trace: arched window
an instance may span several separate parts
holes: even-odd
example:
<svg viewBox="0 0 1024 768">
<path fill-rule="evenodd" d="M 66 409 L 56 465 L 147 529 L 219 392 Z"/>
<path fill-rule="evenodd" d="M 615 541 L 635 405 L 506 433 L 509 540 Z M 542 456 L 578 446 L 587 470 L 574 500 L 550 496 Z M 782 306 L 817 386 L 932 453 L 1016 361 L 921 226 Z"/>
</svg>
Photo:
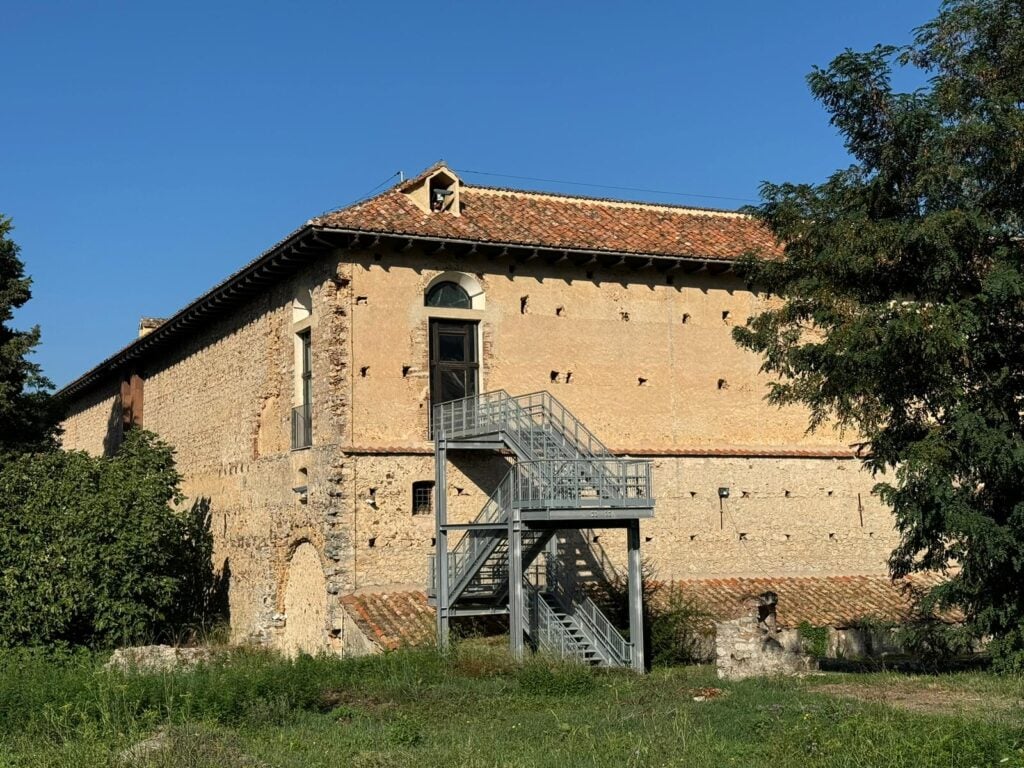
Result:
<svg viewBox="0 0 1024 768">
<path fill-rule="evenodd" d="M 444 281 L 433 286 L 426 295 L 425 305 L 432 307 L 456 308 L 467 309 L 472 308 L 472 301 L 467 291 L 456 282 Z"/>
</svg>

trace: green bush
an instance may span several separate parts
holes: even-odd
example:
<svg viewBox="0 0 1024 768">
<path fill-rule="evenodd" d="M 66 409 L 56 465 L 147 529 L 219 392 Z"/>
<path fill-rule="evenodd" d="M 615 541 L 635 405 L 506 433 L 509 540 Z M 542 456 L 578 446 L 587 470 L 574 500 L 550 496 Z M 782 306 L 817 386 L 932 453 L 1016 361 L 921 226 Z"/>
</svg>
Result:
<svg viewBox="0 0 1024 768">
<path fill-rule="evenodd" d="M 0 646 L 53 645 L 105 647 L 180 633 L 183 626 L 209 614 L 215 589 L 208 503 L 201 501 L 180 512 L 173 508 L 183 503 L 171 448 L 149 432 L 131 429 L 116 455 L 97 459 L 81 452 L 58 451 L 9 457 L 0 466 Z"/>
<path fill-rule="evenodd" d="M 688 598 L 676 584 L 670 582 L 665 588 L 666 594 L 658 600 L 656 605 L 649 608 L 649 625 L 651 664 L 658 666 L 666 666 L 698 663 L 705 660 L 711 631 L 711 615 Z"/>
<path fill-rule="evenodd" d="M 986 649 L 991 657 L 993 669 L 998 672 L 1006 674 L 1011 674 L 1019 676 L 1024 675 L 1024 626 L 1018 625 L 1014 630 L 1006 632 L 998 637 L 991 638 L 988 643 Z"/>
<path fill-rule="evenodd" d="M 942 668 L 957 657 L 971 652 L 973 645 L 973 638 L 968 628 L 963 626 L 946 622 L 932 615 L 921 614 L 898 626 L 894 633 L 895 642 L 908 653 L 916 657 L 927 666 L 936 669 Z"/>
<path fill-rule="evenodd" d="M 827 653 L 829 632 L 827 627 L 815 627 L 805 620 L 798 625 L 797 629 L 804 652 L 811 656 L 818 658 L 824 657 Z"/>
<path fill-rule="evenodd" d="M 641 580 L 644 611 L 644 655 L 648 665 L 664 666 L 699 663 L 707 660 L 710 639 L 713 634 L 712 615 L 686 596 L 676 583 L 659 580 L 653 563 L 645 558 L 641 564 Z M 607 581 L 593 591 L 592 595 L 611 622 L 627 636 L 629 624 L 629 587 L 627 574 L 616 572 L 605 574 Z"/>
</svg>

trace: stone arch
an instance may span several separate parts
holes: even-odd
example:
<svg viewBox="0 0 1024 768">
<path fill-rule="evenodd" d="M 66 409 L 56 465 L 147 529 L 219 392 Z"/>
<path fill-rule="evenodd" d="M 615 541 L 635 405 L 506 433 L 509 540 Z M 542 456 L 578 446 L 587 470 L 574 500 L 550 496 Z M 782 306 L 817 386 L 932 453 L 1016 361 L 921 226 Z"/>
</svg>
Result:
<svg viewBox="0 0 1024 768">
<path fill-rule="evenodd" d="M 315 655 L 326 650 L 327 606 L 326 577 L 317 549 L 308 541 L 302 541 L 294 549 L 288 565 L 284 596 L 285 623 L 282 641 L 282 649 L 288 656 L 296 656 L 302 653 Z"/>
</svg>

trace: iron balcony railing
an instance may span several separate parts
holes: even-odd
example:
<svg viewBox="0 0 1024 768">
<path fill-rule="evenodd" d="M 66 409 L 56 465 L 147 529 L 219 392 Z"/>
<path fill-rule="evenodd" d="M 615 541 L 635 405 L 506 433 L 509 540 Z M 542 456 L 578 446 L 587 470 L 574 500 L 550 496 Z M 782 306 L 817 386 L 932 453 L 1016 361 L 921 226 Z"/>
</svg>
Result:
<svg viewBox="0 0 1024 768">
<path fill-rule="evenodd" d="M 291 446 L 293 450 L 310 447 L 312 444 L 312 419 L 311 406 L 308 402 L 292 408 L 291 417 Z"/>
<path fill-rule="evenodd" d="M 644 460 L 611 458 L 607 459 L 544 460 L 518 462 L 512 469 L 514 478 L 512 503 L 519 508 L 535 509 L 596 507 L 615 508 L 648 508 L 654 505 L 652 482 L 652 461 Z"/>
</svg>

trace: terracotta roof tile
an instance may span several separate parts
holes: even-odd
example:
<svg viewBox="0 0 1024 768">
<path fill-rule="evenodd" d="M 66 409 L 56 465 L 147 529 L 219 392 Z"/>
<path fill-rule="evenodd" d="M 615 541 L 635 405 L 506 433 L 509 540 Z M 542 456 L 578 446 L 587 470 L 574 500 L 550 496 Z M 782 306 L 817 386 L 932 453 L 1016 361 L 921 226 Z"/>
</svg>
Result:
<svg viewBox="0 0 1024 768">
<path fill-rule="evenodd" d="M 907 618 L 910 608 L 908 586 L 927 587 L 938 583 L 941 577 L 934 575 L 921 575 L 894 583 L 888 576 L 859 575 L 851 576 L 768 577 L 679 580 L 674 584 L 699 607 L 718 620 L 736 618 L 745 612 L 744 600 L 771 590 L 778 595 L 777 621 L 781 628 L 794 628 L 804 621 L 814 626 L 848 627 L 865 618 L 896 622 Z M 402 646 L 428 646 L 435 642 L 434 609 L 427 604 L 425 593 L 416 591 L 366 593 L 341 597 L 342 603 L 365 635 L 386 649 L 395 649 Z M 657 599 L 664 599 L 665 590 L 661 590 Z M 959 615 L 949 614 L 948 619 L 957 620 Z"/>
<path fill-rule="evenodd" d="M 848 627 L 865 618 L 897 622 L 908 617 L 911 608 L 910 591 L 911 587 L 929 587 L 939 582 L 940 576 L 928 574 L 894 582 L 887 576 L 862 575 L 852 576 L 765 577 L 685 580 L 675 582 L 675 586 L 698 606 L 719 620 L 735 618 L 744 613 L 743 600 L 771 590 L 778 595 L 777 621 L 780 627 L 795 627 L 805 621 L 814 626 Z"/>
<path fill-rule="evenodd" d="M 428 605 L 425 593 L 416 591 L 382 592 L 346 595 L 341 598 L 342 604 L 365 635 L 385 649 L 393 650 L 402 646 L 418 646 L 434 644 L 436 627 L 433 608 Z"/>
<path fill-rule="evenodd" d="M 461 184 L 461 216 L 421 210 L 404 192 L 415 180 L 395 187 L 378 196 L 312 220 L 313 225 L 388 234 L 444 238 L 511 245 L 732 261 L 750 251 L 775 256 L 782 251 L 769 231 L 751 217 L 733 212 L 482 187 Z"/>
</svg>

